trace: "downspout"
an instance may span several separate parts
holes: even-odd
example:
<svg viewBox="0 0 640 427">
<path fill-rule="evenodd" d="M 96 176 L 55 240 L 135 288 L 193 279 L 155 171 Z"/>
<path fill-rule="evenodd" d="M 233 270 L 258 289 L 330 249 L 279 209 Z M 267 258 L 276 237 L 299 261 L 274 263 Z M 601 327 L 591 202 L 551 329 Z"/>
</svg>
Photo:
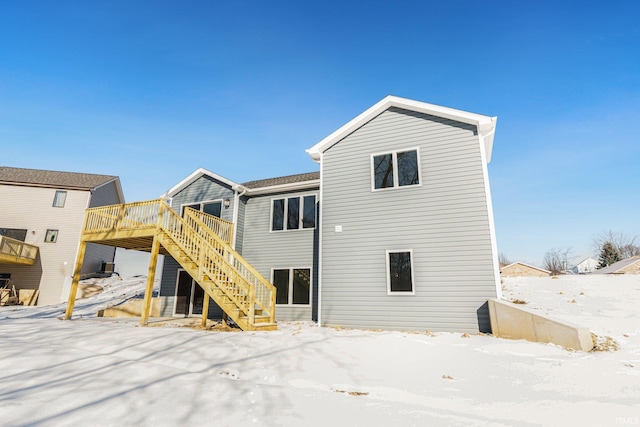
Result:
<svg viewBox="0 0 640 427">
<path fill-rule="evenodd" d="M 318 320 L 317 324 L 320 328 L 322 325 L 322 272 L 323 274 L 322 265 L 322 226 L 323 216 L 322 212 L 323 206 L 323 154 L 321 154 L 319 159 L 320 167 L 319 203 L 319 208 L 317 225 L 318 227 L 318 259 L 317 263 L 318 269 L 318 294 L 317 298 L 318 310 Z"/>
<path fill-rule="evenodd" d="M 237 238 L 239 209 L 240 197 L 244 196 L 248 189 L 244 187 L 238 186 L 234 191 L 234 209 L 232 221 L 234 225 L 235 230 L 233 238 L 232 247 L 235 251 L 236 247 Z M 237 192 L 239 187 L 243 188 L 241 193 Z"/>
</svg>

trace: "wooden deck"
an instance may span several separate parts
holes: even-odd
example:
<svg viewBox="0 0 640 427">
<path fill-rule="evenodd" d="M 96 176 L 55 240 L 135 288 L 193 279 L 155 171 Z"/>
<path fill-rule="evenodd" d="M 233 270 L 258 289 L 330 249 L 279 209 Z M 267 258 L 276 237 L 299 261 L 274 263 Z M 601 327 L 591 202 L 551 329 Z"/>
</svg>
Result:
<svg viewBox="0 0 640 427">
<path fill-rule="evenodd" d="M 9 264 L 34 265 L 37 258 L 39 247 L 34 245 L 31 245 L 15 239 L 0 235 L 0 263 Z"/>
<path fill-rule="evenodd" d="M 258 272 L 231 247 L 234 229 L 232 223 L 187 207 L 184 218 L 180 217 L 161 199 L 143 202 L 87 209 L 81 238 L 81 242 L 65 318 L 71 319 L 86 243 L 91 242 L 111 246 L 150 252 L 151 258 L 148 272 L 145 302 L 141 323 L 146 325 L 158 253 L 172 256 L 235 323 L 244 330 L 270 330 L 277 329 L 275 321 L 275 287 Z M 207 308 L 203 312 L 203 322 L 206 322 Z M 207 307 L 209 299 L 205 300 Z"/>
</svg>

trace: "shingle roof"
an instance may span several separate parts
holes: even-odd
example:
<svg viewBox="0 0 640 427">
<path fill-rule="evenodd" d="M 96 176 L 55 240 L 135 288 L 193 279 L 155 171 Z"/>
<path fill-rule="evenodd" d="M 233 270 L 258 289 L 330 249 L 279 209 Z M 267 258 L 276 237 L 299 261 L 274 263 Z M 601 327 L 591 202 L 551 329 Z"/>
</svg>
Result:
<svg viewBox="0 0 640 427">
<path fill-rule="evenodd" d="M 298 183 L 307 181 L 320 180 L 320 172 L 311 172 L 307 173 L 285 176 L 260 180 L 255 180 L 240 184 L 248 189 L 252 189 L 270 187 L 280 185 Z"/>
<path fill-rule="evenodd" d="M 624 268 L 639 261 L 640 261 L 640 256 L 635 256 L 619 261 L 608 266 L 597 270 L 593 273 L 600 274 L 606 274 L 615 273 Z"/>
<path fill-rule="evenodd" d="M 0 183 L 22 184 L 27 185 L 74 189 L 84 189 L 89 190 L 119 177 L 114 176 L 69 172 L 51 171 L 43 170 L 16 168 L 0 166 Z"/>
</svg>

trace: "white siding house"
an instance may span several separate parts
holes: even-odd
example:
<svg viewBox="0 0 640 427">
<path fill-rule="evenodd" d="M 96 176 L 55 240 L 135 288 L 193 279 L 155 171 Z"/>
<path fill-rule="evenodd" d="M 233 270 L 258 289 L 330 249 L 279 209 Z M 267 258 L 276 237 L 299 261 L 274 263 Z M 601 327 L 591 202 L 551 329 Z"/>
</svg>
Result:
<svg viewBox="0 0 640 427">
<path fill-rule="evenodd" d="M 66 300 L 83 224 L 85 208 L 105 205 L 123 203 L 124 199 L 118 177 L 92 174 L 0 167 L 0 234 L 17 236 L 20 240 L 39 247 L 39 254 L 35 265 L 0 264 L 0 274 L 9 275 L 14 285 L 19 289 L 39 289 L 38 305 L 55 304 Z M 83 273 L 100 271 L 102 262 L 113 262 L 114 248 L 92 244 L 86 250 Z"/>
</svg>

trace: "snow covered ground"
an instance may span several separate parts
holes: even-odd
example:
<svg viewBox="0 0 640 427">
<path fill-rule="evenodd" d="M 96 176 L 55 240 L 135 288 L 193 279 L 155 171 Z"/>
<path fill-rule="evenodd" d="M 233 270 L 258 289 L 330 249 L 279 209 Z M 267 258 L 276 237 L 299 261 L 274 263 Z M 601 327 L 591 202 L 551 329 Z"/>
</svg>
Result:
<svg viewBox="0 0 640 427">
<path fill-rule="evenodd" d="M 615 277 L 594 275 L 553 278 L 521 278 L 505 280 L 504 298 L 525 300 L 529 308 L 587 326 L 599 335 L 608 335 L 620 344 L 619 352 L 570 352 L 554 345 L 498 339 L 490 336 L 453 333 L 409 333 L 319 328 L 309 323 L 281 323 L 279 331 L 254 333 L 207 331 L 173 327 L 137 327 L 137 320 L 102 319 L 91 317 L 98 309 L 142 290 L 144 279 L 107 280 L 105 293 L 77 303 L 76 321 L 60 321 L 65 306 L 48 307 L 0 308 L 0 424 L 6 426 L 148 425 L 153 426 L 198 425 L 232 426 L 245 425 L 302 426 L 425 426 L 640 425 L 640 276 Z"/>
</svg>

